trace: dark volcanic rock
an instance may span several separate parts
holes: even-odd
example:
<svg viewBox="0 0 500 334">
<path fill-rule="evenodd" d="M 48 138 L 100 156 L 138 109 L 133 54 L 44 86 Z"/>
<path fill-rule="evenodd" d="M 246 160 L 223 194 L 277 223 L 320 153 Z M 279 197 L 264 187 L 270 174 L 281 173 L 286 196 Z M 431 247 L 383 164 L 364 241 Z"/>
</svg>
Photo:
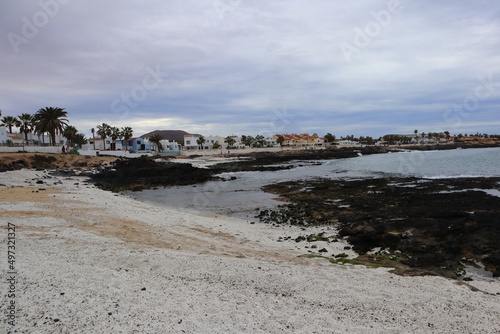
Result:
<svg viewBox="0 0 500 334">
<path fill-rule="evenodd" d="M 347 148 L 331 149 L 291 151 L 269 152 L 260 152 L 249 155 L 249 159 L 235 162 L 221 163 L 211 167 L 219 172 L 254 171 L 275 171 L 294 168 L 295 166 L 288 163 L 295 161 L 305 161 L 324 160 L 357 157 L 358 153 L 366 155 L 371 154 L 386 153 L 390 151 L 398 151 L 388 149 L 381 147 L 365 147 L 363 148 Z"/>
<path fill-rule="evenodd" d="M 339 235 L 346 238 L 358 253 L 363 254 L 376 247 L 387 249 L 392 253 L 401 252 L 400 262 L 414 268 L 426 269 L 425 273 L 432 273 L 452 277 L 462 258 L 474 259 L 485 264 L 486 269 L 498 275 L 500 269 L 500 198 L 489 195 L 476 189 L 499 189 L 500 178 L 486 178 L 423 180 L 412 178 L 398 179 L 332 180 L 320 180 L 289 182 L 266 186 L 264 190 L 279 194 L 293 204 L 282 206 L 278 212 L 260 212 L 259 217 L 263 221 L 271 223 L 289 223 L 302 225 L 337 224 L 340 230 Z"/>
<path fill-rule="evenodd" d="M 160 186 L 187 185 L 208 181 L 213 179 L 214 171 L 194 167 L 190 164 L 175 163 L 169 162 L 155 162 L 153 159 L 146 157 L 134 159 L 120 159 L 115 162 L 113 168 L 104 170 L 97 174 L 91 176 L 97 186 L 103 189 L 115 191 L 130 190 L 138 191 L 144 189 Z"/>
</svg>

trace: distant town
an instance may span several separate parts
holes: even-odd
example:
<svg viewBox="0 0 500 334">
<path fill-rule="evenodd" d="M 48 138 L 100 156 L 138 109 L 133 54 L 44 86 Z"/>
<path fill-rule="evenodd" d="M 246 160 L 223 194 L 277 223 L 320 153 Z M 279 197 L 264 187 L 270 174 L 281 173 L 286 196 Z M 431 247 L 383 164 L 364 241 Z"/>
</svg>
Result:
<svg viewBox="0 0 500 334">
<path fill-rule="evenodd" d="M 274 134 L 269 136 L 259 135 L 235 135 L 227 136 L 195 134 L 180 130 L 158 130 L 135 137 L 132 127 L 114 127 L 104 123 L 90 129 L 92 137 L 88 138 L 69 123 L 66 111 L 62 108 L 47 107 L 39 110 L 33 115 L 24 113 L 19 116 L 5 116 L 0 119 L 0 147 L 13 149 L 23 147 L 23 149 L 48 147 L 70 153 L 95 155 L 101 153 L 116 155 L 133 154 L 186 155 L 197 154 L 217 154 L 236 153 L 255 150 L 312 149 L 321 149 L 329 147 L 399 146 L 434 145 L 456 143 L 500 144 L 500 135 L 483 133 L 467 134 L 452 134 L 448 131 L 440 132 L 421 132 L 416 129 L 412 133 L 402 134 L 387 134 L 377 138 L 350 135 L 338 137 L 330 132 L 323 135 L 305 133 L 299 134 L 290 133 Z"/>
</svg>

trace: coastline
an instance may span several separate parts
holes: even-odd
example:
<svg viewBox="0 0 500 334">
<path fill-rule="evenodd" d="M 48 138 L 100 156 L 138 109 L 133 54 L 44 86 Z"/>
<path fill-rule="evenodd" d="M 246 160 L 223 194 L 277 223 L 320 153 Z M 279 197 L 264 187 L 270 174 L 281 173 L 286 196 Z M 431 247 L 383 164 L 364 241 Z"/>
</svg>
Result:
<svg viewBox="0 0 500 334">
<path fill-rule="evenodd" d="M 44 171 L 21 170 L 0 174 L 0 205 L 2 209 L 2 220 L 16 225 L 18 275 L 16 301 L 18 306 L 16 330 L 22 331 L 61 332 L 195 332 L 212 333 L 221 332 L 276 333 L 280 332 L 399 333 L 403 330 L 419 333 L 432 332 L 471 332 L 492 333 L 500 331 L 498 300 L 500 293 L 500 283 L 487 281 L 459 282 L 439 277 L 405 277 L 394 275 L 386 268 L 368 268 L 363 266 L 333 265 L 323 259 L 310 259 L 299 257 L 302 253 L 285 242 L 275 242 L 278 238 L 300 231 L 300 227 L 286 226 L 250 225 L 242 220 L 220 217 L 209 218 L 154 206 L 96 188 L 85 177 L 67 176 L 50 176 Z M 3 227 L 1 255 L 5 259 L 7 230 Z"/>
</svg>

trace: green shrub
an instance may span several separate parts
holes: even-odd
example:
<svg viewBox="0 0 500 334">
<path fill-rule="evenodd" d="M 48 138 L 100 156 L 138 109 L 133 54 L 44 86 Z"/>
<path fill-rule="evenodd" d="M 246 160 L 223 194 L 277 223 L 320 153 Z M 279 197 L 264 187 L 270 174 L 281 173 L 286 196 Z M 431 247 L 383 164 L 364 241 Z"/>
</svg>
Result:
<svg viewBox="0 0 500 334">
<path fill-rule="evenodd" d="M 72 147 L 69 152 L 69 154 L 78 155 L 79 155 L 78 148 L 76 147 Z"/>
</svg>

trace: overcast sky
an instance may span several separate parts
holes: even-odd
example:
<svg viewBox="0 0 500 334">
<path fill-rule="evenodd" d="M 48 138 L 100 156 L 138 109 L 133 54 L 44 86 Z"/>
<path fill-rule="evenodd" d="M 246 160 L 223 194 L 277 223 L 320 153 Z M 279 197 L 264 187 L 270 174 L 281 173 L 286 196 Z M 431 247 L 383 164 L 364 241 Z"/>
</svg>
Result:
<svg viewBox="0 0 500 334">
<path fill-rule="evenodd" d="M 391 1 L 367 0 L 160 0 L 156 1 L 100 0 L 0 0 L 0 108 L 5 116 L 36 112 L 39 108 L 49 106 L 66 108 L 71 123 L 88 136 L 91 128 L 103 122 L 119 127 L 131 125 L 136 136 L 155 129 L 178 129 L 206 135 L 301 133 L 378 136 L 388 133 L 438 132 L 448 130 L 453 134 L 474 132 L 500 133 L 500 0 Z"/>
</svg>

